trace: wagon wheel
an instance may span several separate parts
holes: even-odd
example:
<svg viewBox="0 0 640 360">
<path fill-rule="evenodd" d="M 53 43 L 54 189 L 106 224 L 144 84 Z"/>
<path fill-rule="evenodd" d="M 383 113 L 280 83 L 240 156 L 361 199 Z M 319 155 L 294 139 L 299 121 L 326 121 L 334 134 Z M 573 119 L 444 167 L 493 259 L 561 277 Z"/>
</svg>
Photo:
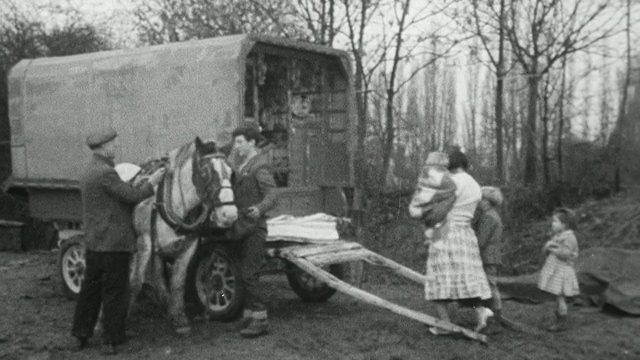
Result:
<svg viewBox="0 0 640 360">
<path fill-rule="evenodd" d="M 58 260 L 58 264 L 60 275 L 60 285 L 63 292 L 66 297 L 71 300 L 76 300 L 80 291 L 86 268 L 85 255 L 85 247 L 81 237 L 74 237 L 64 242 L 59 252 Z"/>
<path fill-rule="evenodd" d="M 291 287 L 294 291 L 303 301 L 310 302 L 324 302 L 331 298 L 337 291 L 330 286 L 307 273 L 291 262 L 287 262 L 287 279 Z M 344 267 L 340 264 L 334 264 L 321 268 L 326 271 L 327 271 L 339 279 L 342 279 L 344 274 Z"/>
<path fill-rule="evenodd" d="M 245 295 L 245 289 L 240 279 L 240 268 L 235 258 L 231 256 L 227 250 L 222 247 L 218 246 L 194 258 L 187 280 L 188 293 L 194 290 L 197 296 L 198 305 L 207 312 L 209 319 L 223 321 L 235 319 L 241 311 Z"/>
</svg>

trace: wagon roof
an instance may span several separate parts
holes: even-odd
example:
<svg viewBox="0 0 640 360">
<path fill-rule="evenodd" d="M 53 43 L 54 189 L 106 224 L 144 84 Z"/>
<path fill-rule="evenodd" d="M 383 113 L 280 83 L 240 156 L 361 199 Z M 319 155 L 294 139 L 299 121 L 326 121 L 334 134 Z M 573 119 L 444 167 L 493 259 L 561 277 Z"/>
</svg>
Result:
<svg viewBox="0 0 640 360">
<path fill-rule="evenodd" d="M 12 132 L 12 173 L 15 178 L 55 180 L 77 180 L 90 151 L 83 141 L 89 130 L 108 123 L 119 132 L 122 158 L 135 163 L 162 156 L 169 149 L 176 148 L 198 136 L 222 144 L 228 143 L 233 130 L 244 116 L 244 75 L 246 58 L 253 49 L 260 46 L 270 53 L 282 51 L 282 55 L 295 57 L 300 53 L 315 54 L 341 64 L 348 78 L 350 73 L 350 59 L 346 52 L 309 43 L 254 34 L 244 34 L 129 49 L 124 49 L 67 56 L 23 60 L 13 67 L 9 75 L 9 114 Z"/>
<path fill-rule="evenodd" d="M 347 62 L 347 67 L 350 58 L 347 52 L 303 41 L 292 40 L 257 34 L 241 34 L 236 35 L 216 37 L 207 39 L 195 40 L 143 47 L 131 49 L 123 49 L 97 52 L 68 56 L 39 58 L 35 59 L 25 59 L 20 62 L 30 62 L 30 66 L 39 65 L 73 63 L 78 62 L 88 62 L 123 56 L 167 51 L 172 52 L 180 49 L 193 48 L 205 48 L 221 57 L 230 59 L 244 57 L 256 43 L 262 43 L 270 45 L 322 54 L 327 56 L 340 58 Z M 19 63 L 16 68 L 24 64 Z"/>
</svg>

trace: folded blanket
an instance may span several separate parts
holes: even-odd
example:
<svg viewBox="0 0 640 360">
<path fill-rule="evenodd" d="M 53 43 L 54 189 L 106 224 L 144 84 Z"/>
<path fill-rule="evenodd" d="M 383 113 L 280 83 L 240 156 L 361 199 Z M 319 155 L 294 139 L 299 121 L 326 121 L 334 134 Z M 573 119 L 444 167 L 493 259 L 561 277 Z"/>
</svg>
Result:
<svg viewBox="0 0 640 360">
<path fill-rule="evenodd" d="M 267 220 L 268 234 L 268 241 L 274 241 L 284 240 L 291 241 L 336 241 L 340 239 L 337 227 L 339 218 L 323 213 L 319 213 L 302 217 L 297 217 L 289 215 L 283 215 Z"/>
</svg>

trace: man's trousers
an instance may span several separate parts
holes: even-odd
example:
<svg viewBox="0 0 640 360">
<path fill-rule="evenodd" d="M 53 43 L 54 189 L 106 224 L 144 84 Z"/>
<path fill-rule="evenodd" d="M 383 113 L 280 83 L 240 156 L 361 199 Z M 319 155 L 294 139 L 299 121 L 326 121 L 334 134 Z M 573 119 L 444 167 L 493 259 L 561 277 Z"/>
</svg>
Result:
<svg viewBox="0 0 640 360">
<path fill-rule="evenodd" d="M 266 310 L 258 290 L 259 276 L 259 272 L 265 262 L 265 250 L 267 234 L 266 229 L 258 228 L 251 231 L 251 233 L 244 238 L 241 247 L 241 266 L 242 278 L 246 291 L 246 296 L 245 309 L 253 311 L 253 312 Z"/>
<path fill-rule="evenodd" d="M 129 297 L 129 270 L 131 254 L 127 252 L 98 252 L 86 251 L 86 271 L 75 310 L 72 333 L 74 337 L 87 339 L 91 337 L 99 315 L 101 304 L 103 308 L 102 324 L 103 328 L 103 339 L 105 344 L 118 345 L 126 342 L 125 326 L 128 309 Z"/>
</svg>

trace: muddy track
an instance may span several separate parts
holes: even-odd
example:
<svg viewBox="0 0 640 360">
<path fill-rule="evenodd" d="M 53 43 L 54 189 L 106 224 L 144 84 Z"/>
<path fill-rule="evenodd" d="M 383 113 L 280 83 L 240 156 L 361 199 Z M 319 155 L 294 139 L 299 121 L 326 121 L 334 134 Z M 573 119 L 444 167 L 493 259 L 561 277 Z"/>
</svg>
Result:
<svg viewBox="0 0 640 360">
<path fill-rule="evenodd" d="M 278 359 L 282 360 L 305 359 L 543 359 L 640 359 L 640 342 L 636 340 L 640 329 L 640 319 L 601 312 L 590 308 L 571 307 L 571 330 L 561 334 L 526 335 L 506 330 L 490 338 L 490 345 L 484 346 L 465 339 L 430 335 L 424 326 L 386 311 L 363 304 L 339 294 L 324 304 L 307 304 L 300 301 L 289 287 L 283 275 L 265 277 L 263 287 L 268 296 L 271 324 L 271 335 L 247 341 L 238 336 L 235 323 L 220 323 L 193 319 L 193 332 L 189 337 L 181 338 L 173 335 L 168 322 L 159 309 L 143 301 L 129 324 L 131 340 L 122 347 L 117 359 Z M 74 340 L 69 334 L 74 303 L 63 297 L 56 283 L 56 254 L 51 252 L 21 253 L 0 252 L 0 325 L 0 359 L 101 359 L 99 337 L 93 338 L 88 349 L 80 353 L 73 352 Z M 382 278 L 378 284 L 365 283 L 364 288 L 383 297 L 418 310 L 433 311 L 421 299 L 420 286 L 383 283 Z M 543 327 L 553 308 L 552 302 L 537 305 L 506 302 L 505 306 L 510 318 L 534 326 Z M 459 322 L 464 322 L 468 314 L 460 313 L 453 318 Z"/>
</svg>

